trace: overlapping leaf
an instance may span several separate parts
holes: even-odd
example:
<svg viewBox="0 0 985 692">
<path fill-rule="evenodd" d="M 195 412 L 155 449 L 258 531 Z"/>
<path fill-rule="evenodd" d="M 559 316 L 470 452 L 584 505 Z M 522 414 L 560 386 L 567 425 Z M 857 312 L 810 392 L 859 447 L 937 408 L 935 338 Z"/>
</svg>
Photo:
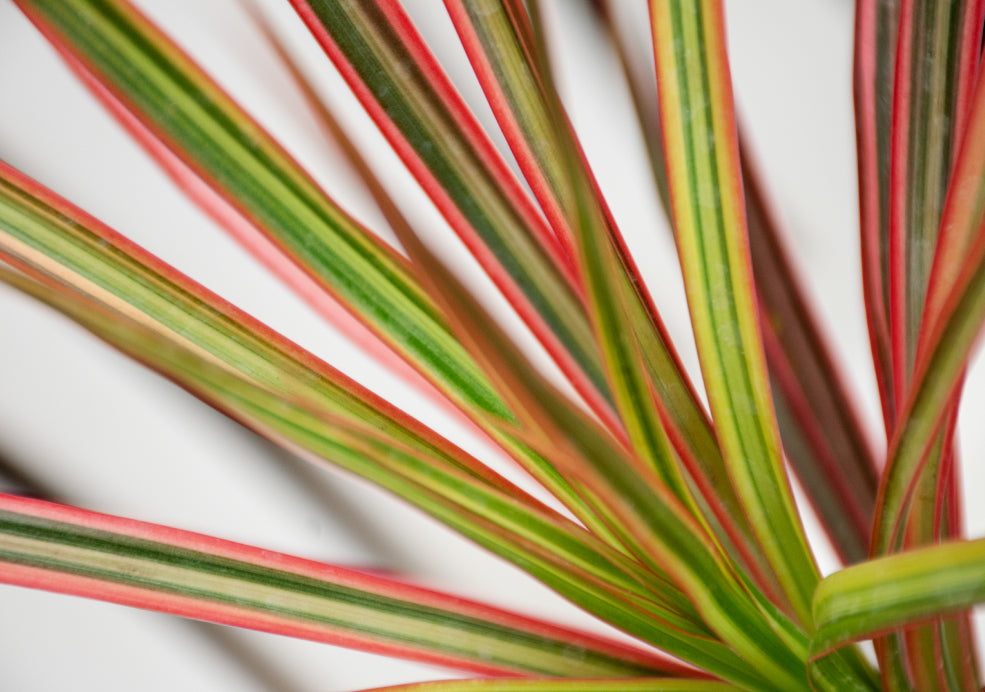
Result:
<svg viewBox="0 0 985 692">
<path fill-rule="evenodd" d="M 716 429 L 728 469 L 750 522 L 799 620 L 810 623 L 809 602 L 818 578 L 783 468 L 780 443 L 770 398 L 752 286 L 728 68 L 725 58 L 721 7 L 715 2 L 653 2 L 651 6 L 662 119 L 674 223 L 698 350 Z"/>
<path fill-rule="evenodd" d="M 618 534 L 625 544 L 660 574 L 671 569 L 686 595 L 698 602 L 701 613 L 720 628 L 737 615 L 709 601 L 709 586 L 688 575 L 702 572 L 693 567 L 698 562 L 715 564 L 718 575 L 726 574 L 712 547 L 702 539 L 699 527 L 680 514 L 685 511 L 654 482 L 645 482 L 654 472 L 624 459 L 627 452 L 592 421 L 575 410 L 535 371 L 482 308 L 424 246 L 403 218 L 390 212 L 391 224 L 448 314 L 454 331 L 489 373 L 496 373 L 502 390 L 514 394 L 513 406 L 533 428 L 526 436 L 532 446 L 551 458 L 561 472 L 570 472 L 600 508 L 609 508 L 604 516 L 610 529 Z M 746 672 L 737 677 L 736 662 L 719 650 L 720 659 L 712 664 L 672 643 L 671 651 L 737 682 L 749 678 Z M 760 627 L 748 607 L 744 611 L 747 627 Z M 371 188 L 379 187 L 377 180 L 361 166 Z M 773 639 L 767 630 L 760 629 L 764 644 Z M 745 598 L 740 591 L 732 591 L 734 600 Z M 357 153 L 349 152 L 355 163 L 360 164 Z M 666 557 L 662 560 L 654 558 L 654 553 Z"/>
<path fill-rule="evenodd" d="M 328 367 L 275 335 L 73 209 L 49 196 L 43 202 L 8 182 L 3 186 L 2 254 L 36 279 L 22 280 L 8 272 L 5 279 L 53 304 L 101 336 L 161 371 L 241 421 L 292 449 L 306 449 L 368 478 L 435 515 L 497 553 L 521 563 L 584 606 L 646 638 L 666 639 L 659 622 L 666 617 L 673 623 L 670 636 L 694 640 L 694 648 L 717 647 L 677 613 L 659 605 L 659 599 L 640 585 L 637 567 L 578 528 L 549 511 L 477 463 Z"/>
<path fill-rule="evenodd" d="M 824 329 L 811 306 L 810 298 L 787 251 L 783 231 L 772 213 L 765 181 L 753 162 L 752 153 L 742 143 L 740 122 L 740 150 L 750 249 L 770 377 L 785 454 L 802 482 L 803 487 L 844 561 L 857 562 L 866 558 L 877 485 L 874 456 L 849 389 L 838 366 L 837 350 L 824 337 Z M 646 61 L 642 61 L 640 40 L 634 40 L 616 18 L 619 8 L 610 0 L 592 3 L 614 44 L 628 84 L 641 127 L 661 201 L 668 215 L 670 208 L 657 97 L 651 57 L 653 46 L 646 45 Z M 735 491 L 716 486 L 715 492 L 726 498 Z"/>
<path fill-rule="evenodd" d="M 566 258 L 557 240 L 461 100 L 400 7 L 394 2 L 319 0 L 315 2 L 292 0 L 293 5 L 394 149 L 480 263 L 589 404 L 603 419 L 611 420 L 610 397 L 589 322 L 584 313 L 570 258 Z"/>
<path fill-rule="evenodd" d="M 708 509 L 696 513 L 701 521 L 708 521 L 736 558 L 759 569 L 755 540 L 741 513 L 727 477 L 711 428 L 615 225 L 603 201 L 552 84 L 543 48 L 536 39 L 536 29 L 522 3 L 492 1 L 481 3 L 445 2 L 463 44 L 521 169 L 559 237 L 576 260 L 583 279 L 597 339 L 606 364 L 609 385 L 634 449 L 656 470 L 662 481 L 687 505 Z M 681 463 L 704 496 L 695 495 L 682 474 Z"/>
<path fill-rule="evenodd" d="M 17 273 L 3 278 L 57 307 L 103 338 L 129 352 L 260 433 L 293 450 L 328 459 L 375 482 L 421 508 L 492 551 L 517 564 L 571 600 L 618 627 L 721 676 L 743 684 L 763 685 L 763 676 L 712 636 L 702 624 L 689 619 L 690 604 L 661 605 L 669 595 L 623 556 L 546 509 L 454 448 L 429 434 L 326 366 L 290 345 L 87 217 L 34 186 L 34 197 L 9 182 L 4 185 L 1 248 L 6 259 L 35 278 L 19 281 Z M 700 594 L 699 612 L 709 615 L 739 643 L 757 654 L 755 666 L 790 670 L 802 666 L 761 621 L 727 571 L 710 546 L 694 539 L 696 529 L 672 500 L 641 488 L 631 468 L 609 470 L 612 448 L 597 445 L 606 438 L 592 433 L 581 416 L 565 402 L 553 415 L 562 417 L 557 426 L 569 432 L 602 472 L 600 489 L 612 488 L 616 508 L 632 508 L 614 526 L 630 524 L 643 539 L 647 555 L 660 567 L 653 542 L 687 572 L 677 583 L 690 584 L 689 595 Z M 659 516 L 638 515 L 644 505 L 659 511 Z M 722 583 L 696 576 L 716 573 Z"/>
<path fill-rule="evenodd" d="M 422 289 L 405 259 L 364 229 L 324 195 L 288 155 L 157 29 L 123 2 L 80 3 L 74 11 L 59 4 L 31 3 L 31 16 L 49 32 L 56 45 L 75 54 L 74 65 L 92 82 L 91 86 L 125 122 L 135 119 L 143 124 L 140 135 L 164 165 L 172 165 L 168 156 L 177 156 L 191 169 L 270 238 L 274 255 L 280 250 L 316 281 L 314 291 L 327 290 L 458 405 L 584 522 L 606 536 L 604 528 L 577 492 L 542 459 L 511 437 L 512 415 L 484 375 L 448 331 L 439 310 Z"/>
<path fill-rule="evenodd" d="M 936 616 L 965 608 L 985 600 L 985 582 L 981 578 L 985 565 L 985 540 L 947 543 L 873 560 L 838 572 L 823 580 L 817 590 L 814 603 L 814 612 L 817 629 L 812 640 L 812 659 L 819 661 L 839 647 L 849 642 L 868 638 L 902 627 L 926 621 Z"/>
<path fill-rule="evenodd" d="M 62 50 L 72 50 L 77 68 L 106 83 L 104 97 L 116 99 L 234 207 L 271 238 L 275 245 L 314 277 L 316 281 L 461 406 L 508 417 L 489 384 L 447 332 L 435 307 L 414 278 L 404 259 L 356 223 L 335 205 L 278 145 L 236 105 L 172 43 L 135 10 L 123 2 L 94 0 L 75 3 L 25 1 L 20 5 Z"/>
</svg>

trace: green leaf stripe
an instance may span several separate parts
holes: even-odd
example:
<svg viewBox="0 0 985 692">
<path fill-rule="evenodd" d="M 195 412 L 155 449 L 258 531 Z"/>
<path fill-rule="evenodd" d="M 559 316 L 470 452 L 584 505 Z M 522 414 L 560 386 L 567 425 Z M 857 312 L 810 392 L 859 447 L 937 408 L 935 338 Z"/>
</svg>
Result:
<svg viewBox="0 0 985 692">
<path fill-rule="evenodd" d="M 964 116 L 958 108 L 967 108 L 967 95 L 959 92 L 960 87 L 969 85 L 963 73 L 975 66 L 963 63 L 962 22 L 968 19 L 969 2 L 962 0 L 935 1 L 912 0 L 903 3 L 897 81 L 894 97 L 891 245 L 891 324 L 893 333 L 897 388 L 904 393 L 913 368 L 927 287 L 959 134 L 956 128 Z"/>
<path fill-rule="evenodd" d="M 589 308 L 613 396 L 634 450 L 700 521 L 708 521 L 722 543 L 741 564 L 749 556 L 734 545 L 755 546 L 743 516 L 729 500 L 735 493 L 724 493 L 724 502 L 715 497 L 698 499 L 682 475 L 681 457 L 691 474 L 698 477 L 697 487 L 706 491 L 715 486 L 731 489 L 721 456 L 707 420 L 628 255 L 583 156 L 547 70 L 544 46 L 537 42 L 531 20 L 521 2 L 487 0 L 477 3 L 446 0 L 448 9 L 481 84 L 525 176 L 560 238 L 577 258 L 581 276 L 587 288 Z M 722 529 L 722 524 L 734 530 L 731 534 Z M 680 444 L 675 449 L 669 434 Z M 722 523 L 715 522 L 717 509 Z"/>
<path fill-rule="evenodd" d="M 741 194 L 739 162 L 720 6 L 715 2 L 651 0 L 662 120 L 666 143 L 674 221 L 696 341 L 715 426 L 729 472 L 751 524 L 800 622 L 810 623 L 810 598 L 819 577 L 797 513 L 783 465 L 780 442 L 770 395 L 754 297 Z"/>
<path fill-rule="evenodd" d="M 606 367 L 608 383 L 634 448 L 687 506 L 692 501 L 654 400 L 636 331 L 653 329 L 648 318 L 631 322 L 630 303 L 639 299 L 624 266 L 614 251 L 609 234 L 618 234 L 605 208 L 547 72 L 534 68 L 542 63 L 538 46 L 531 44 L 529 20 L 522 4 L 491 0 L 464 3 L 457 0 L 445 1 L 481 84 L 512 147 L 521 168 L 557 232 L 575 254 L 587 292 L 594 330 Z M 647 345 L 655 342 L 660 352 L 669 350 L 663 333 L 649 338 Z M 671 383 L 689 388 L 680 372 Z"/>
<path fill-rule="evenodd" d="M 211 538 L 24 499 L 0 496 L 0 563 L 65 575 L 70 581 L 60 583 L 67 591 L 85 593 L 90 580 L 100 583 L 104 599 L 277 632 L 300 634 L 312 639 L 373 648 L 389 653 L 474 669 L 568 676 L 636 676 L 651 670 L 627 649 L 624 661 L 610 647 L 592 647 L 590 638 L 576 635 L 577 643 L 558 629 L 440 595 L 356 573 Z M 15 568 L 12 575 L 0 569 L 1 581 L 25 579 Z"/>
<path fill-rule="evenodd" d="M 365 230 L 334 204 L 282 149 L 175 46 L 135 10 L 117 0 L 84 0 L 68 3 L 45 0 L 25 0 L 20 3 L 30 17 L 43 26 L 180 157 L 346 307 L 461 405 L 508 418 L 508 414 L 486 379 L 447 330 L 433 302 L 419 286 L 405 260 Z"/>
<path fill-rule="evenodd" d="M 589 401 L 608 398 L 606 383 L 580 298 L 563 270 L 567 262 L 557 248 L 557 242 L 418 36 L 399 5 L 361 0 L 290 0 L 388 140 L 442 213 L 568 376 Z"/>
<path fill-rule="evenodd" d="M 814 614 L 817 627 L 811 643 L 812 657 L 818 658 L 849 642 L 869 638 L 892 630 L 928 620 L 932 617 L 968 607 L 985 600 L 985 539 L 942 544 L 875 559 L 834 573 L 819 584 L 814 601 Z"/>
<path fill-rule="evenodd" d="M 760 677 L 697 622 L 673 607 L 673 593 L 663 593 L 654 578 L 642 576 L 640 567 L 567 520 L 546 509 L 457 449 L 431 441 L 430 433 L 392 411 L 382 414 L 372 406 L 380 402 L 312 357 L 285 350 L 286 344 L 263 326 L 227 306 L 220 310 L 218 299 L 67 205 L 49 196 L 36 200 L 7 180 L 0 190 L 0 254 L 37 278 L 24 280 L 9 272 L 1 278 L 56 307 L 110 343 L 141 360 L 254 430 L 293 451 L 327 460 L 371 480 L 432 515 L 483 546 L 519 566 L 586 610 L 646 641 L 725 678 L 746 684 Z"/>
</svg>

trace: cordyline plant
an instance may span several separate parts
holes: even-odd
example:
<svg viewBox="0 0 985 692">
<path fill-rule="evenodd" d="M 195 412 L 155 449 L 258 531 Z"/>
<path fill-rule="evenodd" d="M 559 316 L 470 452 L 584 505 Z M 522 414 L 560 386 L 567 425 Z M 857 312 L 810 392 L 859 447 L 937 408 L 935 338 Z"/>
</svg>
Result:
<svg viewBox="0 0 985 692">
<path fill-rule="evenodd" d="M 605 203 L 559 98 L 538 3 L 518 0 L 445 0 L 445 6 L 516 164 L 522 183 L 467 108 L 396 0 L 290 0 L 295 10 L 417 182 L 572 385 L 563 391 L 536 367 L 431 249 L 344 135 L 304 74 L 266 29 L 327 130 L 335 135 L 403 248 L 398 252 L 346 213 L 294 160 L 163 33 L 123 0 L 14 0 L 88 87 L 189 195 L 326 316 L 385 345 L 372 351 L 402 377 L 458 411 L 558 500 L 546 505 L 447 440 L 12 167 L 0 163 L 0 276 L 269 440 L 314 461 L 325 460 L 373 482 L 534 577 L 574 604 L 636 641 L 610 640 L 375 575 L 36 499 L 0 496 L 0 581 L 431 662 L 477 678 L 417 684 L 402 689 L 518 691 L 631 690 L 978 690 L 981 686 L 967 608 L 985 598 L 985 541 L 962 538 L 954 429 L 965 368 L 985 316 L 985 94 L 979 59 L 985 3 L 974 0 L 858 0 L 856 11 L 855 87 L 864 297 L 887 442 L 885 459 L 876 459 L 769 213 L 755 169 L 740 150 L 720 1 L 650 0 L 653 56 L 640 55 L 617 29 L 607 2 L 591 4 L 622 60 L 678 251 L 708 407 L 685 372 L 624 239 Z M 791 491 L 790 466 L 846 568 L 822 579 Z M 856 644 L 872 638 L 874 659 Z"/>
</svg>

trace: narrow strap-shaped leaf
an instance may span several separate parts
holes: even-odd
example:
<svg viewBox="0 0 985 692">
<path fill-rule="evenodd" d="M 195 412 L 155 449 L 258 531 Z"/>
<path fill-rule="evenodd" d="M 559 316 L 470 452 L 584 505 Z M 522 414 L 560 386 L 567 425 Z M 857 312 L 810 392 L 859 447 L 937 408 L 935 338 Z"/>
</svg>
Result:
<svg viewBox="0 0 985 692">
<path fill-rule="evenodd" d="M 963 609 L 985 600 L 985 540 L 947 543 L 880 558 L 847 568 L 828 577 L 819 584 L 814 602 L 814 615 L 817 628 L 812 640 L 812 657 L 816 662 L 849 642 L 865 639 Z"/>
<path fill-rule="evenodd" d="M 587 416 L 571 406 L 521 355 L 484 311 L 408 229 L 401 230 L 403 242 L 441 300 L 465 344 L 505 383 L 502 390 L 517 393 L 516 409 L 528 413 L 522 417 L 536 425 L 526 438 L 532 448 L 550 458 L 560 469 L 573 474 L 589 492 L 608 525 L 639 558 L 659 573 L 669 572 L 681 589 L 686 593 L 709 626 L 756 668 L 772 670 L 791 684 L 800 679 L 802 664 L 794 650 L 807 646 L 802 633 L 791 627 L 786 639 L 777 636 L 745 591 L 753 586 L 738 582 L 712 543 L 664 486 L 644 481 L 653 471 L 637 462 Z M 659 646 L 724 678 L 744 685 L 752 678 L 739 660 L 720 651 L 717 661 L 680 646 L 680 642 L 662 642 Z M 783 615 L 776 613 L 777 623 L 783 622 Z"/>
<path fill-rule="evenodd" d="M 15 188 L 0 187 L 0 255 L 35 276 L 35 280 L 20 280 L 8 271 L 3 278 L 58 308 L 113 344 L 164 373 L 219 408 L 291 449 L 305 449 L 374 481 L 436 516 L 495 552 L 516 561 L 578 603 L 610 620 L 651 637 L 663 619 L 672 620 L 674 634 L 690 630 L 703 638 L 706 632 L 654 601 L 635 575 L 639 570 L 622 555 L 544 507 L 478 463 L 329 368 L 164 265 L 158 263 L 73 208 L 46 195 L 53 208 Z M 53 286 L 36 283 L 42 278 Z"/>
<path fill-rule="evenodd" d="M 449 0 L 446 5 L 473 66 L 527 178 L 561 237 L 570 239 L 586 289 L 588 303 L 596 337 L 606 366 L 607 380 L 635 451 L 654 468 L 659 478 L 687 505 L 693 502 L 652 397 L 639 345 L 629 321 L 629 293 L 621 289 L 631 284 L 609 240 L 611 223 L 559 102 L 542 71 L 536 70 L 538 49 L 531 43 L 529 20 L 522 4 L 490 0 L 465 3 Z"/>
<path fill-rule="evenodd" d="M 335 142 L 371 195 L 400 242 L 419 251 L 416 233 L 390 197 L 382 183 L 345 133 L 328 106 L 319 97 L 299 66 L 292 58 L 273 30 L 261 17 L 256 16 L 258 23 L 303 92 L 318 120 L 326 131 L 327 136 Z M 567 480 L 544 458 L 510 435 L 513 421 L 506 425 L 500 420 L 471 412 L 473 422 L 497 442 L 595 534 L 614 545 L 621 546 L 587 502 L 590 492 L 585 488 L 574 489 Z M 433 283 L 427 263 L 431 258 L 429 252 L 424 262 L 418 257 L 414 270 L 428 282 Z M 495 387 L 498 383 L 497 371 L 487 369 Z"/>
<path fill-rule="evenodd" d="M 729 72 L 725 54 L 722 9 L 717 2 L 673 2 L 651 0 L 651 7 L 662 120 L 675 228 L 695 335 L 712 413 L 727 467 L 752 525 L 800 621 L 810 623 L 810 599 L 819 577 L 786 478 L 770 395 L 755 303 L 747 242 Z"/>
<path fill-rule="evenodd" d="M 736 558 L 755 566 L 754 541 L 742 515 L 728 501 L 735 492 L 719 497 L 709 492 L 728 478 L 709 426 L 689 380 L 680 367 L 677 356 L 600 193 L 552 83 L 543 49 L 536 39 L 536 29 L 521 2 L 492 0 L 477 3 L 446 0 L 446 5 L 481 84 L 525 176 L 556 232 L 576 258 L 586 287 L 597 340 L 605 360 L 609 384 L 634 448 L 685 504 L 711 508 L 698 515 L 709 522 Z M 681 461 L 700 489 L 708 493 L 703 502 L 694 497 L 682 473 Z M 704 436 L 708 439 L 699 456 L 690 445 L 678 442 Z M 680 393 L 674 402 L 665 399 L 669 391 Z"/>
<path fill-rule="evenodd" d="M 71 207 L 37 188 L 38 200 L 13 187 L 0 186 L 0 256 L 31 275 L 4 271 L 1 278 L 61 310 L 104 339 L 156 369 L 257 432 L 307 458 L 329 460 L 372 481 L 427 512 L 484 547 L 514 563 L 578 605 L 615 626 L 737 684 L 760 684 L 763 678 L 700 625 L 665 604 L 636 564 L 533 500 L 439 438 L 431 442 L 430 433 L 287 342 Z M 759 635 L 757 647 L 767 646 L 770 638 Z M 563 410 L 575 410 L 564 399 Z M 607 465 L 612 454 L 600 458 Z M 277 377 L 266 376 L 272 367 Z"/>
<path fill-rule="evenodd" d="M 367 692 L 728 692 L 741 689 L 725 683 L 702 680 L 674 680 L 670 679 L 578 680 L 551 679 L 537 680 L 513 680 L 475 679 L 467 680 L 443 681 L 394 686 L 363 691 Z"/>
<path fill-rule="evenodd" d="M 972 0 L 937 2 L 903 0 L 901 7 L 894 91 L 890 215 L 890 323 L 892 336 L 895 390 L 901 398 L 908 387 L 919 336 L 919 328 L 947 189 L 977 67 L 982 3 Z M 951 438 L 938 437 L 923 468 L 907 516 L 907 548 L 935 541 L 939 512 L 936 501 L 945 459 L 951 452 Z M 917 689 L 944 689 L 938 682 L 959 677 L 957 670 L 941 676 L 944 661 L 964 661 L 974 649 L 971 641 L 964 642 L 965 652 L 954 652 L 942 660 L 938 625 L 906 633 L 907 667 Z M 955 621 L 939 625 L 955 630 L 949 641 L 961 643 Z"/>
<path fill-rule="evenodd" d="M 894 390 L 892 349 L 890 330 L 889 245 L 891 142 L 893 93 L 900 0 L 859 0 L 856 4 L 855 28 L 854 89 L 858 162 L 862 275 L 868 330 L 886 430 L 890 430 L 896 418 L 897 396 Z"/>
<path fill-rule="evenodd" d="M 87 0 L 78 4 L 27 0 L 20 5 L 58 47 L 73 52 L 76 66 L 105 84 L 105 95 L 114 98 L 244 216 L 261 229 L 280 250 L 305 269 L 322 286 L 458 404 L 509 417 L 486 380 L 444 327 L 439 312 L 417 283 L 403 258 L 352 220 L 322 192 L 305 172 L 257 125 L 151 23 L 119 0 Z"/>
<path fill-rule="evenodd" d="M 496 373 L 502 390 L 513 394 L 512 408 L 522 413 L 521 420 L 532 428 L 526 437 L 531 447 L 549 457 L 562 472 L 572 473 L 594 507 L 602 513 L 608 529 L 622 538 L 628 548 L 661 575 L 668 569 L 709 625 L 749 659 L 762 662 L 762 649 L 769 649 L 774 662 L 796 667 L 783 647 L 770 630 L 765 629 L 748 603 L 740 605 L 747 595 L 731 583 L 733 603 L 727 609 L 708 595 L 723 585 L 698 581 L 711 579 L 709 573 L 695 566 L 700 563 L 728 582 L 733 578 L 696 523 L 688 522 L 680 505 L 661 484 L 649 481 L 653 469 L 637 462 L 589 418 L 573 407 L 533 368 L 484 310 L 409 229 L 398 223 L 396 230 L 401 240 L 440 300 L 456 331 L 488 372 Z M 695 653 L 674 642 L 661 644 L 664 649 L 737 683 L 749 679 L 748 672 L 737 670 L 737 661 L 727 655 L 710 665 L 707 657 L 695 658 Z M 733 629 L 733 618 L 740 618 L 758 634 L 749 637 Z M 659 560 L 649 548 L 656 543 L 658 554 L 668 556 Z M 799 641 L 800 633 L 793 631 L 792 638 Z"/>
<path fill-rule="evenodd" d="M 760 312 L 769 371 L 784 451 L 841 557 L 849 564 L 866 558 L 872 515 L 878 483 L 873 453 L 849 387 L 837 366 L 838 358 L 831 345 L 823 337 L 824 330 L 785 247 L 783 231 L 770 211 L 766 186 L 743 139 L 740 121 L 740 149 L 751 256 Z M 642 59 L 643 40 L 633 40 L 628 31 L 617 23 L 612 0 L 601 0 L 591 3 L 613 43 L 623 69 L 640 124 L 661 201 L 668 215 L 670 211 L 657 95 L 654 85 L 652 46 L 646 44 L 646 61 Z M 740 507 L 737 500 L 724 500 L 726 507 Z M 726 498 L 735 491 L 729 486 Z M 726 492 L 718 486 L 716 494 Z"/>
<path fill-rule="evenodd" d="M 981 29 L 981 3 L 974 0 L 903 0 L 901 6 L 893 107 L 890 218 L 890 324 L 892 332 L 896 389 L 905 393 L 915 357 L 926 292 L 951 171 L 967 110 L 978 60 L 977 51 L 968 44 L 978 40 Z"/>
<path fill-rule="evenodd" d="M 598 675 L 637 676 L 652 668 L 645 655 L 596 638 L 472 602 L 369 575 L 196 534 L 29 499 L 0 494 L 0 582 L 68 593 L 201 619 L 374 651 L 478 672 L 573 676 Z"/>
<path fill-rule="evenodd" d="M 981 284 L 985 270 L 985 238 L 982 233 L 985 216 L 985 82 L 980 75 L 967 128 L 955 168 L 943 217 L 940 247 L 935 260 L 927 303 L 921 328 L 912 386 L 890 449 L 889 460 L 882 479 L 872 555 L 882 555 L 896 547 L 920 469 L 937 435 L 951 413 L 947 405 L 958 387 L 967 358 L 983 318 L 985 306 L 981 305 Z"/>
<path fill-rule="evenodd" d="M 611 402 L 592 332 L 582 307 L 578 284 L 569 258 L 438 65 L 399 4 L 393 0 L 292 0 L 292 4 L 393 148 L 453 228 L 585 400 L 604 419 L 611 417 Z"/>
<path fill-rule="evenodd" d="M 544 450 L 547 456 L 560 445 L 563 438 L 571 438 L 570 430 L 581 430 L 580 439 L 572 439 L 575 448 L 603 450 L 595 455 L 601 467 L 611 469 L 618 462 L 624 451 L 606 442 L 606 433 L 600 429 L 593 435 L 595 425 L 588 418 L 561 423 L 555 411 L 569 408 L 561 395 L 554 391 L 531 366 L 483 309 L 427 249 L 404 219 L 393 209 L 389 209 L 388 217 L 399 239 L 429 285 L 450 318 L 453 328 L 476 358 L 500 385 L 498 389 L 512 394 L 511 409 L 525 414 L 520 419 L 534 425 L 542 435 L 532 445 Z M 380 186 L 371 173 L 366 169 L 357 152 L 350 152 L 370 188 L 376 189 Z M 599 487 L 598 483 L 575 483 L 575 487 L 594 504 L 600 501 L 589 488 Z M 708 658 L 696 659 L 676 645 L 671 651 L 694 663 L 707 666 Z M 722 667 L 723 661 L 717 661 L 713 669 L 718 674 L 735 679 L 735 672 Z M 628 469 L 630 474 L 639 473 L 641 483 L 651 470 L 644 468 Z M 376 193 L 385 211 L 389 206 L 387 198 L 378 189 Z M 328 112 L 323 117 L 332 118 Z"/>
<path fill-rule="evenodd" d="M 981 323 L 983 306 L 977 305 L 976 291 L 981 291 L 980 266 L 982 262 L 981 229 L 985 213 L 981 201 L 982 154 L 985 150 L 982 121 L 985 116 L 985 92 L 979 79 L 968 127 L 953 175 L 944 212 L 940 242 L 932 273 L 920 334 L 913 384 L 894 437 L 880 492 L 880 509 L 874 534 L 873 554 L 881 555 L 899 548 L 906 522 L 912 517 L 924 524 L 934 521 L 935 502 L 913 501 L 919 489 L 926 493 L 935 479 L 924 476 L 924 468 L 938 468 L 942 444 L 947 444 L 946 421 L 953 418 L 965 361 Z M 944 639 L 963 645 L 956 651 L 949 652 L 945 659 L 960 665 L 947 678 L 966 679 L 969 674 L 962 660 L 971 655 L 971 646 L 965 637 L 952 634 Z M 938 658 L 929 651 L 923 656 L 935 662 Z M 967 630 L 960 622 L 949 627 Z"/>
<path fill-rule="evenodd" d="M 609 512 L 602 518 L 635 556 L 658 574 L 667 573 L 689 598 L 708 626 L 749 664 L 786 685 L 798 685 L 803 675 L 802 663 L 807 639 L 782 613 L 764 610 L 755 586 L 742 580 L 687 511 L 663 484 L 645 482 L 652 470 L 620 447 L 591 420 L 572 407 L 519 355 L 502 332 L 455 282 L 454 278 L 412 238 L 407 246 L 441 293 L 448 312 L 461 327 L 459 332 L 502 378 L 513 383 L 505 388 L 520 394 L 517 408 L 526 412 L 535 425 L 528 438 L 531 447 L 550 457 L 558 467 L 579 479 L 582 487 L 590 488 L 595 508 Z M 747 672 L 736 668 L 734 660 L 715 661 L 713 668 L 686 655 L 683 657 L 738 685 L 750 680 Z"/>
<path fill-rule="evenodd" d="M 985 300 L 982 296 L 985 285 L 985 248 L 977 247 L 961 283 L 952 294 L 952 301 L 934 330 L 926 352 L 918 356 L 913 388 L 906 405 L 902 410 L 906 415 L 891 445 L 888 463 L 882 481 L 873 539 L 872 555 L 882 555 L 894 549 L 900 540 L 901 521 L 905 518 L 921 468 L 950 412 L 949 401 L 957 389 L 968 357 L 985 315 Z"/>
<path fill-rule="evenodd" d="M 32 16 L 50 31 L 59 31 L 78 53 L 78 65 L 108 82 L 107 96 L 115 96 L 208 182 L 272 236 L 281 248 L 359 316 L 368 319 L 372 328 L 472 416 L 491 413 L 510 422 L 511 416 L 485 377 L 449 333 L 432 301 L 426 296 L 401 257 L 355 223 L 330 201 L 279 147 L 153 26 L 124 4 L 93 2 L 87 10 L 101 19 L 93 25 L 79 24 L 64 6 L 39 4 L 49 14 Z M 578 516 L 592 521 L 579 507 L 576 495 L 536 456 L 500 434 L 499 441 L 525 461 L 529 470 L 572 506 Z M 139 66 L 141 79 L 128 79 Z"/>
</svg>

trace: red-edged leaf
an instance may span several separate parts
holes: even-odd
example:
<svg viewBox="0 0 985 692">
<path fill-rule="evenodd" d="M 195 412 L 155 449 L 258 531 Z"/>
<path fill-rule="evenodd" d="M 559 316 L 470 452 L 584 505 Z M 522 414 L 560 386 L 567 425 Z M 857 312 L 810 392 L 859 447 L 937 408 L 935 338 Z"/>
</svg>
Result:
<svg viewBox="0 0 985 692">
<path fill-rule="evenodd" d="M 340 645 L 487 674 L 638 675 L 653 671 L 685 673 L 684 669 L 634 649 L 465 600 L 358 572 L 188 532 L 29 499 L 0 494 L 0 582 L 82 596 L 199 619 Z"/>
</svg>

